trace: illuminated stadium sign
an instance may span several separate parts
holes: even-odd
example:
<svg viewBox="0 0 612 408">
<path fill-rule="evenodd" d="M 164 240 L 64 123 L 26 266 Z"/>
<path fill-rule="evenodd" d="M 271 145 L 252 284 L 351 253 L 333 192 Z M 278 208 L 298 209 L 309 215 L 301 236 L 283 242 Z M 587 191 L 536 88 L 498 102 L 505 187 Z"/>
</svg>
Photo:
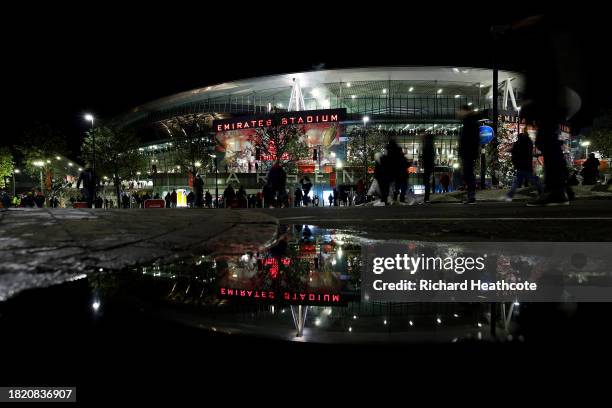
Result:
<svg viewBox="0 0 612 408">
<path fill-rule="evenodd" d="M 345 120 L 346 116 L 346 109 L 330 109 L 324 110 L 298 111 L 256 116 L 240 117 L 213 121 L 213 127 L 216 132 L 221 132 L 238 130 L 264 128 L 273 126 L 300 125 L 324 123 L 336 123 Z"/>
</svg>

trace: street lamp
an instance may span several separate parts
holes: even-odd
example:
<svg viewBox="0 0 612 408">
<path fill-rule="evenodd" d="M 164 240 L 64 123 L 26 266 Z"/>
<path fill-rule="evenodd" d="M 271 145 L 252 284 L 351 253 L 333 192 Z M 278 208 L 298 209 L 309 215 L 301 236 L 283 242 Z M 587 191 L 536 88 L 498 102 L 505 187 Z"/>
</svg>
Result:
<svg viewBox="0 0 612 408">
<path fill-rule="evenodd" d="M 94 117 L 92 114 L 88 113 L 84 115 L 84 119 L 89 122 L 91 123 L 92 146 L 92 170 L 94 183 L 96 184 L 94 191 L 94 201 L 95 201 L 97 193 L 96 191 L 97 187 L 96 176 L 96 159 L 95 142 L 94 121 Z"/>
<path fill-rule="evenodd" d="M 364 129 L 363 130 L 363 148 L 364 170 L 364 185 L 367 189 L 367 155 L 366 136 L 366 132 L 367 124 L 370 120 L 369 116 L 363 116 L 362 120 Z"/>
<path fill-rule="evenodd" d="M 39 167 L 40 171 L 40 186 L 41 192 L 42 194 L 44 190 L 43 185 L 43 168 L 45 164 L 45 162 L 41 160 L 37 161 L 35 161 L 33 162 L 34 166 Z"/>
<path fill-rule="evenodd" d="M 218 167 L 217 156 L 214 154 L 210 154 L 209 156 L 214 159 L 215 165 L 215 208 L 219 208 L 218 197 Z"/>
<path fill-rule="evenodd" d="M 12 177 L 13 179 L 13 197 L 15 197 L 16 193 L 16 187 L 15 174 L 19 174 L 20 172 L 20 170 L 18 169 L 13 169 Z"/>
<path fill-rule="evenodd" d="M 586 140 L 580 143 L 583 148 L 584 146 L 586 150 L 585 154 L 585 158 L 588 158 L 588 150 L 591 143 L 589 143 L 591 142 Z"/>
</svg>

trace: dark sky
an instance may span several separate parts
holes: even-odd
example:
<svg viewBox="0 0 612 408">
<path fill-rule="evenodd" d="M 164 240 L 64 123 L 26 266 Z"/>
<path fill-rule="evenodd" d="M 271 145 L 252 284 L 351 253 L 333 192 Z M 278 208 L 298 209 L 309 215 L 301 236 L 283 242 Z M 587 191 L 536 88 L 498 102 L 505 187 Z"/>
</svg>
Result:
<svg viewBox="0 0 612 408">
<path fill-rule="evenodd" d="M 326 68 L 372 65 L 457 65 L 489 67 L 491 63 L 489 27 L 493 24 L 506 24 L 530 13 L 522 9 L 506 12 L 483 6 L 467 9 L 447 9 L 441 4 L 437 10 L 419 10 L 415 8 L 376 7 L 353 2 L 349 11 L 345 6 L 330 6 L 331 2 L 302 4 L 293 10 L 287 2 L 260 8 L 244 8 L 236 1 L 231 8 L 223 4 L 201 7 L 191 5 L 169 10 L 167 3 L 158 9 L 150 4 L 137 8 L 74 5 L 21 11 L 15 14 L 15 27 L 6 33 L 6 61 L 10 61 L 7 78 L 12 116 L 8 138 L 18 137 L 33 121 L 50 123 L 62 129 L 72 144 L 77 144 L 85 128 L 82 118 L 83 112 L 94 112 L 98 117 L 109 118 L 139 104 L 180 91 L 233 79 L 268 74 L 312 69 L 316 64 L 325 64 Z M 503 52 L 507 64 L 516 64 L 522 52 L 509 46 Z M 588 46 L 598 50 L 599 40 L 593 39 Z M 584 19 L 572 16 L 581 25 Z"/>
</svg>

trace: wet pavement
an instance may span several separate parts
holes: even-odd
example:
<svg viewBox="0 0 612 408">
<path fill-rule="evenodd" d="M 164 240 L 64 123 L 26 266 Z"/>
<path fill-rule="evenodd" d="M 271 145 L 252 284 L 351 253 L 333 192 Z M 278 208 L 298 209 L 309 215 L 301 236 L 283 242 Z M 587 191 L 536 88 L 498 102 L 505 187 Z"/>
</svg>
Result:
<svg viewBox="0 0 612 408">
<path fill-rule="evenodd" d="M 422 344 L 485 343 L 508 344 L 536 341 L 553 334 L 544 328 L 570 322 L 581 324 L 601 314 L 610 307 L 606 303 L 593 314 L 592 306 L 579 304 L 463 303 L 377 302 L 364 300 L 361 295 L 362 246 L 380 242 L 359 231 L 327 228 L 306 224 L 279 225 L 277 243 L 267 248 L 244 248 L 238 253 L 232 248 L 195 252 L 170 262 L 166 259 L 125 267 L 118 271 L 96 271 L 54 288 L 30 291 L 0 305 L 0 325 L 9 325 L 20 312 L 16 306 L 29 298 L 28 310 L 46 307 L 32 293 L 45 293 L 45 297 L 56 292 L 67 298 L 81 298 L 80 307 L 63 314 L 62 318 L 70 321 L 78 315 L 81 327 L 105 327 L 130 316 L 135 322 L 148 322 L 155 327 L 180 327 L 184 330 L 195 330 L 210 336 L 229 336 L 250 339 L 325 344 Z M 26 320 L 36 321 L 35 313 Z"/>
<path fill-rule="evenodd" d="M 270 216 L 257 213 L 243 213 L 232 211 L 198 210 L 134 209 L 129 210 L 79 209 L 10 209 L 0 211 L 0 302 L 26 289 L 46 286 L 79 278 L 94 271 L 105 270 L 119 270 L 128 266 L 149 262 L 159 259 L 172 260 L 194 253 L 213 253 L 222 249 L 226 253 L 243 253 L 245 248 L 258 249 L 268 246 L 274 241 L 278 222 Z"/>
</svg>

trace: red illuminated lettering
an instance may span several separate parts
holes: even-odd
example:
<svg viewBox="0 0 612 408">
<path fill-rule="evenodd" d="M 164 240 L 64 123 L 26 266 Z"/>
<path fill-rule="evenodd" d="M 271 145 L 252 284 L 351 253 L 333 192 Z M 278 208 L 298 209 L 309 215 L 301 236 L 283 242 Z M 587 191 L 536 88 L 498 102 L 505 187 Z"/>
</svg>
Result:
<svg viewBox="0 0 612 408">
<path fill-rule="evenodd" d="M 290 294 L 287 292 L 285 292 L 284 295 L 284 299 L 286 300 L 290 300 Z"/>
<path fill-rule="evenodd" d="M 245 290 L 241 290 L 240 292 L 240 296 L 243 297 L 245 296 L 246 292 Z"/>
<path fill-rule="evenodd" d="M 226 290 L 225 288 L 221 288 L 220 291 L 222 295 L 225 295 L 226 294 Z"/>
<path fill-rule="evenodd" d="M 327 122 L 329 120 L 329 116 L 327 115 L 322 115 L 321 117 L 321 121 L 323 122 Z"/>
<path fill-rule="evenodd" d="M 312 123 L 313 121 L 313 117 L 311 116 L 307 116 L 306 120 L 308 124 L 309 123 Z"/>
<path fill-rule="evenodd" d="M 233 295 L 234 293 L 233 289 L 228 289 L 227 292 L 228 295 Z"/>
<path fill-rule="evenodd" d="M 274 299 L 275 297 L 275 292 L 269 292 L 268 295 L 270 299 Z"/>
<path fill-rule="evenodd" d="M 242 124 L 243 123 L 239 122 L 237 123 L 236 124 L 236 128 L 238 129 L 242 129 Z"/>
<path fill-rule="evenodd" d="M 332 114 L 330 120 L 333 121 L 338 121 L 338 115 L 336 114 Z"/>
<path fill-rule="evenodd" d="M 246 292 L 248 297 L 252 297 L 251 296 L 253 292 L 252 291 L 248 291 Z"/>
<path fill-rule="evenodd" d="M 230 130 L 230 124 L 224 124 L 223 127 L 224 130 Z"/>
<path fill-rule="evenodd" d="M 328 294 L 324 294 L 323 297 L 323 301 L 329 301 L 330 299 L 330 295 Z"/>
<path fill-rule="evenodd" d="M 299 117 L 298 120 L 298 124 L 303 124 L 304 122 L 303 118 L 301 117 Z"/>
<path fill-rule="evenodd" d="M 310 295 L 309 293 L 309 300 L 311 301 L 315 301 L 315 295 L 311 293 Z"/>
<path fill-rule="evenodd" d="M 340 300 L 340 296 L 336 294 L 335 294 L 333 295 L 332 296 L 332 302 L 339 302 Z"/>
</svg>

